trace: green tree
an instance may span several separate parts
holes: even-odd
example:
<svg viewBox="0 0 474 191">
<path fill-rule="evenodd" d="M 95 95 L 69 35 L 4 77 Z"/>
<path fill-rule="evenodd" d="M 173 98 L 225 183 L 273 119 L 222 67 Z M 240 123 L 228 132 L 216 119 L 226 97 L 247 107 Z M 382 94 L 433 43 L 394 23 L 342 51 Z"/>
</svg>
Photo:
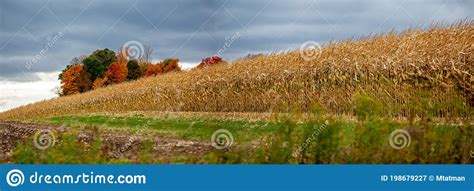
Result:
<svg viewBox="0 0 474 191">
<path fill-rule="evenodd" d="M 139 62 L 135 60 L 131 60 L 127 62 L 127 66 L 128 72 L 127 79 L 130 80 L 134 80 L 139 78 L 143 75 L 142 74 L 140 67 L 138 63 Z"/>
<path fill-rule="evenodd" d="M 96 56 L 100 61 L 101 59 L 102 64 L 108 67 L 111 63 L 117 61 L 116 57 L 116 53 L 114 51 L 107 48 L 106 48 L 102 50 L 97 50 L 92 53 L 92 55 Z"/>
<path fill-rule="evenodd" d="M 83 60 L 83 63 L 86 69 L 86 71 L 90 74 L 90 78 L 92 82 L 93 81 L 97 78 L 103 78 L 105 72 L 111 63 L 116 61 L 116 59 L 115 52 L 106 48 L 106 49 L 94 51 L 92 54 Z"/>
<path fill-rule="evenodd" d="M 90 74 L 91 80 L 92 81 L 93 81 L 97 78 L 103 78 L 104 76 L 104 72 L 106 71 L 107 67 L 104 66 L 98 58 L 93 55 L 92 55 L 84 59 L 83 63 L 85 67 L 87 72 Z"/>
</svg>

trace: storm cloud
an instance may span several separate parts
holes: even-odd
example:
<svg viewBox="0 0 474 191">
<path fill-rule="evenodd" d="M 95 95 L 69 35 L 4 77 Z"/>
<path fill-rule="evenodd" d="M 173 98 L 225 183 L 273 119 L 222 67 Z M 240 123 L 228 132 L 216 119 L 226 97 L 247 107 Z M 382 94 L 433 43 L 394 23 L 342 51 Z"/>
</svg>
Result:
<svg viewBox="0 0 474 191">
<path fill-rule="evenodd" d="M 88 54 L 97 49 L 109 48 L 116 51 L 127 42 L 135 40 L 154 49 L 153 58 L 159 60 L 176 56 L 185 67 L 193 66 L 203 58 L 219 53 L 225 60 L 231 60 L 251 54 L 271 52 L 298 48 L 305 41 L 316 41 L 321 43 L 379 33 L 394 29 L 398 31 L 413 27 L 426 27 L 433 23 L 450 23 L 464 19 L 471 19 L 473 15 L 474 1 L 466 0 L 412 0 L 408 1 L 388 0 L 264 0 L 260 1 L 244 0 L 199 0 L 194 1 L 172 0 L 127 0 L 123 1 L 103 0 L 53 0 L 47 1 L 25 0 L 2 0 L 0 4 L 0 81 L 17 82 L 32 82 L 44 80 L 39 74 L 50 74 L 60 71 L 74 57 Z M 3 94 L 9 86 L 1 86 Z M 49 86 L 43 91 L 51 91 Z M 227 42 L 229 46 L 222 51 Z M 238 36 L 229 43 L 229 39 Z M 6 98 L 2 103 L 10 101 Z"/>
<path fill-rule="evenodd" d="M 166 1 L 123 1 L 101 0 L 79 1 L 68 0 L 54 1 L 18 1 L 9 0 L 0 2 L 0 79 L 20 81 L 39 80 L 33 73 L 58 71 L 66 65 L 73 57 L 88 54 L 94 50 L 107 47 L 116 50 L 129 40 L 136 40 L 155 49 L 153 57 L 158 60 L 177 56 L 183 63 L 197 63 L 204 57 L 213 55 L 222 48 L 230 37 L 238 33 L 238 38 L 221 55 L 226 59 L 231 60 L 252 53 L 261 53 L 296 48 L 302 43 L 310 40 L 323 43 L 332 40 L 339 40 L 387 31 L 392 29 L 401 30 L 411 27 L 423 27 L 435 22 L 451 22 L 472 17 L 473 2 L 468 0 L 450 1 L 446 0 L 432 1 L 415 0 L 411 1 L 367 0 L 358 1 L 342 0 L 337 1 L 323 0 L 312 0 L 292 1 L 288 0 L 238 1 L 219 0 L 181 1 L 172 0 Z M 64 35 L 44 54 L 40 53 L 60 31 Z M 37 56 L 41 55 L 34 64 L 29 64 Z"/>
</svg>

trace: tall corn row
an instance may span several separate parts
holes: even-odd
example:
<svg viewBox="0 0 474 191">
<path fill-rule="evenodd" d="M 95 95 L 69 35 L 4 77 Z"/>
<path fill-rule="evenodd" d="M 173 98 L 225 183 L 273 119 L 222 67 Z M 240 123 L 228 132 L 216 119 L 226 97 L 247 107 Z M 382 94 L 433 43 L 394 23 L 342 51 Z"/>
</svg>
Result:
<svg viewBox="0 0 474 191">
<path fill-rule="evenodd" d="M 48 100 L 14 109 L 0 114 L 0 119 L 17 119 L 36 118 L 75 114 L 85 114 L 93 112 L 162 111 L 246 112 L 271 112 L 283 105 L 296 106 L 305 112 L 314 104 L 323 106 L 328 111 L 335 114 L 353 114 L 352 102 L 355 94 L 366 94 L 383 104 L 384 112 L 390 116 L 408 116 L 416 104 L 440 117 L 450 116 L 463 117 L 472 115 L 471 109 L 474 104 L 473 86 L 474 42 L 474 22 L 469 20 L 445 27 L 435 26 L 425 31 L 412 29 L 398 34 L 394 32 L 376 36 L 327 44 L 323 48 L 318 58 L 311 61 L 305 61 L 297 51 L 276 53 L 247 60 L 240 60 L 228 65 L 220 65 L 203 69 L 163 75 L 120 84 L 80 94 Z"/>
</svg>

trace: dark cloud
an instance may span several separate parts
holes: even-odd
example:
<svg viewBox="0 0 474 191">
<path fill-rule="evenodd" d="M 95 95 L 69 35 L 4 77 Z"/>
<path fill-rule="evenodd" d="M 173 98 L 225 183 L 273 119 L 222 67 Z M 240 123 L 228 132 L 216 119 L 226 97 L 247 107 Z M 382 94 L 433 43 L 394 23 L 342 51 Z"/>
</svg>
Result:
<svg viewBox="0 0 474 191">
<path fill-rule="evenodd" d="M 446 0 L 418 0 L 408 1 L 386 0 L 303 0 L 299 1 L 283 0 L 265 0 L 259 1 L 241 0 L 237 1 L 217 0 L 186 1 L 168 0 L 159 1 L 131 0 L 122 1 L 104 0 L 92 0 L 86 1 L 64 0 L 41 1 L 29 0 L 22 1 L 6 0 L 0 2 L 0 80 L 4 79 L 20 81 L 38 80 L 34 72 L 49 72 L 61 70 L 73 57 L 87 54 L 97 49 L 109 47 L 116 50 L 129 40 L 136 40 L 155 49 L 154 58 L 159 59 L 170 57 L 179 57 L 183 62 L 196 63 L 202 58 L 216 54 L 232 36 L 238 32 L 239 36 L 221 55 L 227 59 L 234 59 L 251 53 L 266 52 L 296 48 L 302 43 L 309 40 L 324 42 L 368 35 L 394 29 L 401 30 L 411 27 L 423 27 L 435 22 L 451 22 L 466 18 L 471 19 L 473 15 L 471 10 L 474 6 L 473 1 L 465 0 L 450 1 Z M 59 31 L 65 34 L 44 54 L 40 54 L 48 42 L 48 37 L 54 37 Z M 38 53 L 42 56 L 30 67 L 26 66 Z"/>
</svg>

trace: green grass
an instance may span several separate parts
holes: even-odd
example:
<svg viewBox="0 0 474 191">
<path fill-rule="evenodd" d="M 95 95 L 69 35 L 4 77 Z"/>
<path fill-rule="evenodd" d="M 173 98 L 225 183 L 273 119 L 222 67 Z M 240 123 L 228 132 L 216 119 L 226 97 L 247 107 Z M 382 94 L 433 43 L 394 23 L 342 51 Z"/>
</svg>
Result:
<svg viewBox="0 0 474 191">
<path fill-rule="evenodd" d="M 100 129 L 115 130 L 121 129 L 127 132 L 135 132 L 145 125 L 144 133 L 200 140 L 209 142 L 213 132 L 218 129 L 228 129 L 234 137 L 234 145 L 228 150 L 214 150 L 204 158 L 182 157 L 176 156 L 180 160 L 166 162 L 191 163 L 258 163 L 280 164 L 295 163 L 318 163 L 323 164 L 354 163 L 358 164 L 363 163 L 402 163 L 429 164 L 448 163 L 472 163 L 473 159 L 469 155 L 474 146 L 472 140 L 473 132 L 473 126 L 469 124 L 459 125 L 438 125 L 430 123 L 428 119 L 415 122 L 405 123 L 381 117 L 377 117 L 375 113 L 363 113 L 357 122 L 349 122 L 337 117 L 326 117 L 316 114 L 307 121 L 301 122 L 297 115 L 288 114 L 280 116 L 271 122 L 259 121 L 252 122 L 240 120 L 223 120 L 203 118 L 151 118 L 139 116 L 125 117 L 97 116 L 67 116 L 48 119 L 47 123 L 63 123 L 67 126 L 96 126 Z M 398 129 L 409 130 L 411 141 L 410 145 L 400 150 L 391 147 L 388 140 L 391 132 Z M 149 155 L 150 149 L 137 153 L 139 160 L 132 163 L 162 163 Z M 114 163 L 118 161 L 101 158 L 99 161 L 81 161 L 85 163 Z M 21 162 L 25 158 L 38 158 L 38 156 L 20 152 L 21 156 L 17 161 Z M 86 159 L 95 159 L 89 154 L 84 154 Z M 258 144 L 256 148 L 252 147 L 249 141 Z M 55 156 L 60 155 L 61 151 L 54 151 Z M 126 163 L 131 162 L 124 159 L 119 161 Z M 300 152 L 295 155 L 296 149 Z M 305 148 L 300 147 L 306 143 Z M 73 152 L 68 149 L 67 153 Z"/>
<path fill-rule="evenodd" d="M 381 118 L 349 123 L 337 119 L 328 119 L 320 118 L 304 124 L 299 124 L 290 118 L 281 120 L 279 130 L 261 140 L 258 148 L 250 151 L 246 148 L 236 148 L 229 152 L 219 151 L 209 154 L 208 163 L 229 164 L 255 164 L 331 164 L 465 164 L 474 163 L 474 159 L 469 155 L 474 146 L 472 139 L 474 132 L 473 126 L 469 124 L 459 125 L 437 125 L 423 122 L 408 124 Z M 407 131 L 410 141 L 399 149 L 390 145 L 389 140 L 392 133 L 400 130 Z M 315 136 L 311 136 L 317 129 L 326 119 L 329 123 Z M 301 128 L 305 131 L 295 131 Z M 295 155 L 296 150 L 300 151 Z"/>
<path fill-rule="evenodd" d="M 122 130 L 133 133 L 133 132 L 142 131 L 146 133 L 164 136 L 174 137 L 186 139 L 203 140 L 208 141 L 215 130 L 226 129 L 232 133 L 236 142 L 242 142 L 255 140 L 262 136 L 276 131 L 278 127 L 275 122 L 256 121 L 252 122 L 241 120 L 223 120 L 200 117 L 188 118 L 153 118 L 138 116 L 121 117 L 101 116 L 63 116 L 48 119 L 42 122 L 51 123 L 59 123 L 65 125 L 66 127 L 89 126 L 96 126 L 104 130 Z"/>
<path fill-rule="evenodd" d="M 45 152 L 34 148 L 29 144 L 19 144 L 13 155 L 13 162 L 18 163 L 148 163 L 199 163 L 240 164 L 244 163 L 261 164 L 297 164 L 301 163 L 334 164 L 374 164 L 378 163 L 389 164 L 459 164 L 474 163 L 474 158 L 469 155 L 474 149 L 474 127 L 470 118 L 464 118 L 461 124 L 449 124 L 441 125 L 432 121 L 432 115 L 417 115 L 422 118 L 416 121 L 414 117 L 409 117 L 407 122 L 400 122 L 383 114 L 383 105 L 372 98 L 361 94 L 355 98 L 354 105 L 355 115 L 359 121 L 349 121 L 337 116 L 326 116 L 323 108 L 315 107 L 313 112 L 304 121 L 300 112 L 294 111 L 284 114 L 277 115 L 270 121 L 256 121 L 232 120 L 198 117 L 190 118 L 168 117 L 153 118 L 141 116 L 116 117 L 112 116 L 66 116 L 47 119 L 41 122 L 64 124 L 66 129 L 81 126 L 87 127 L 91 126 L 100 131 L 122 131 L 127 134 L 138 132 L 150 136 L 155 135 L 197 140 L 210 142 L 212 134 L 219 129 L 225 129 L 231 132 L 234 139 L 234 143 L 231 148 L 220 150 L 213 150 L 205 156 L 175 156 L 176 160 L 167 160 L 156 159 L 150 144 L 143 144 L 133 160 L 107 158 L 100 137 L 95 137 L 98 142 L 93 146 L 76 143 L 77 139 L 72 138 Z M 404 131 L 410 138 L 410 143 L 399 150 L 389 143 L 391 134 L 398 131 Z M 282 111 L 290 111 L 283 108 Z"/>
</svg>

